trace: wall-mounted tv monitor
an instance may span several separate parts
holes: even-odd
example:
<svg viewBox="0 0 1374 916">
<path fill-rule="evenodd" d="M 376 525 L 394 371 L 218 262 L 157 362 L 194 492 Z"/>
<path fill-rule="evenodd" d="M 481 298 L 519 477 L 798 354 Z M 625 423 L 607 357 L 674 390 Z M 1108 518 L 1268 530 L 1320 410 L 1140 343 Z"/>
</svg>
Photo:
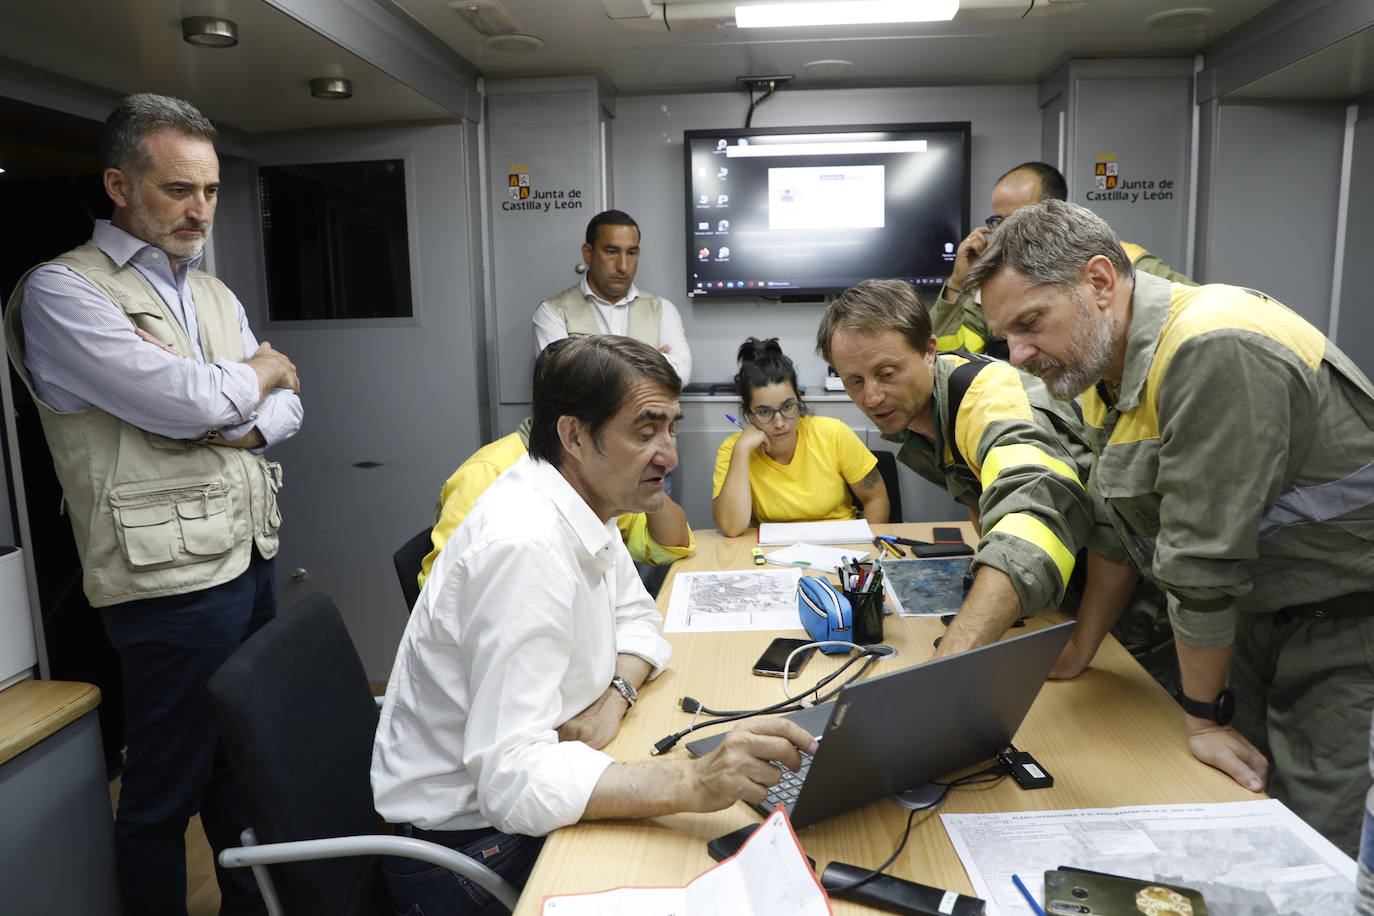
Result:
<svg viewBox="0 0 1374 916">
<path fill-rule="evenodd" d="M 948 275 L 959 243 L 969 231 L 970 125 L 966 122 L 918 124 L 704 130 L 685 131 L 687 246 L 687 296 L 713 298 L 817 296 L 839 292 L 866 279 L 904 279 L 918 288 L 938 289 Z"/>
</svg>

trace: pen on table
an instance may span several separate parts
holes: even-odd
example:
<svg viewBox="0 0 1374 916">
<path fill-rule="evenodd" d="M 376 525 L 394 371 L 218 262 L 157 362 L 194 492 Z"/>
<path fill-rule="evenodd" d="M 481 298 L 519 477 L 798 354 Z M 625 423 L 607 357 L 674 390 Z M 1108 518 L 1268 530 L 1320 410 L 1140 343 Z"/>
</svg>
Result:
<svg viewBox="0 0 1374 916">
<path fill-rule="evenodd" d="M 759 547 L 755 546 L 752 550 L 753 564 L 763 566 L 766 561 L 764 555 Z"/>
<path fill-rule="evenodd" d="M 1012 873 L 1011 877 L 1014 884 L 1025 899 L 1033 912 L 1038 916 L 1045 916 L 1044 910 L 1040 906 L 1033 897 L 1026 886 L 1018 875 Z"/>
<path fill-rule="evenodd" d="M 881 557 L 882 549 L 886 548 L 892 556 L 900 557 L 905 555 L 903 551 L 894 544 L 893 540 L 888 537 L 879 535 L 873 539 L 874 545 L 879 548 L 879 554 Z"/>
<path fill-rule="evenodd" d="M 746 423 L 745 424 L 728 413 L 725 413 L 725 416 L 728 421 L 742 430 L 747 429 Z"/>
</svg>

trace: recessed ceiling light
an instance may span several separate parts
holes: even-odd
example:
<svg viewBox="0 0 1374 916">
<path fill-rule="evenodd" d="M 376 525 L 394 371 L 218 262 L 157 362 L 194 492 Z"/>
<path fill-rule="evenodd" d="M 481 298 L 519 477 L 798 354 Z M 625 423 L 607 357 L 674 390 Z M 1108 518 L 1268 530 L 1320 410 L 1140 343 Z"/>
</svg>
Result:
<svg viewBox="0 0 1374 916">
<path fill-rule="evenodd" d="M 808 76 L 824 78 L 830 78 L 848 75 L 854 68 L 853 62 L 841 59 L 824 59 L 808 62 L 802 66 Z"/>
<path fill-rule="evenodd" d="M 353 96 L 353 85 L 350 79 L 339 77 L 323 77 L 311 79 L 310 84 L 311 95 L 316 98 L 325 99 L 347 99 Z"/>
<path fill-rule="evenodd" d="M 192 16 L 181 19 L 183 37 L 186 42 L 198 47 L 209 48 L 227 48 L 236 46 L 238 42 L 237 26 L 233 21 L 225 18 L 204 16 Z"/>
<path fill-rule="evenodd" d="M 507 33 L 509 34 L 492 35 L 485 37 L 482 42 L 484 48 L 495 51 L 510 52 L 530 52 L 538 50 L 543 47 L 544 41 L 536 36 L 520 33 Z"/>
<path fill-rule="evenodd" d="M 959 0 L 849 0 L 845 2 L 824 2 L 769 3 L 753 5 L 737 5 L 735 9 L 736 26 L 742 28 L 783 27 L 935 21 L 952 20 L 959 9 Z"/>
<path fill-rule="evenodd" d="M 1183 30 L 1204 28 L 1214 16 L 1214 12 L 1211 8 L 1199 7 L 1190 7 L 1161 11 L 1146 17 L 1144 22 L 1148 27 L 1161 30 Z"/>
</svg>

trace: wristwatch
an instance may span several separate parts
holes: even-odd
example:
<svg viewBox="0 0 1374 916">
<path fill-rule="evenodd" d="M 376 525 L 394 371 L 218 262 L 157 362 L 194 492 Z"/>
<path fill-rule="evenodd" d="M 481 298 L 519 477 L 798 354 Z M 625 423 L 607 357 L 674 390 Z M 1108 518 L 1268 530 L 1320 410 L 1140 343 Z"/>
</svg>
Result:
<svg viewBox="0 0 1374 916">
<path fill-rule="evenodd" d="M 638 697 L 635 687 L 633 686 L 621 676 L 617 674 L 611 678 L 610 686 L 622 695 L 631 709 L 636 704 Z"/>
<path fill-rule="evenodd" d="M 1235 698 L 1233 692 L 1227 687 L 1211 702 L 1197 701 L 1186 696 L 1181 688 L 1176 695 L 1176 699 L 1185 712 L 1193 716 L 1214 721 L 1219 725 L 1225 726 L 1232 720 L 1235 710 Z"/>
</svg>

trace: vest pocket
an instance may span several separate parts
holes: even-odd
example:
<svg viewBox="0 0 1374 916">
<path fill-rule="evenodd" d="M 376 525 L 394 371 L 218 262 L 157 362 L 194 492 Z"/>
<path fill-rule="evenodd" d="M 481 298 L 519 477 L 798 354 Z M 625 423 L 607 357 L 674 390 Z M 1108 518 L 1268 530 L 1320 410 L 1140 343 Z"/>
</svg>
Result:
<svg viewBox="0 0 1374 916">
<path fill-rule="evenodd" d="M 227 487 L 220 478 L 203 481 L 175 481 L 156 484 L 129 484 L 114 488 L 109 495 L 115 521 L 116 534 L 127 561 L 132 568 L 184 565 L 224 555 L 233 548 L 233 536 Z"/>
</svg>

